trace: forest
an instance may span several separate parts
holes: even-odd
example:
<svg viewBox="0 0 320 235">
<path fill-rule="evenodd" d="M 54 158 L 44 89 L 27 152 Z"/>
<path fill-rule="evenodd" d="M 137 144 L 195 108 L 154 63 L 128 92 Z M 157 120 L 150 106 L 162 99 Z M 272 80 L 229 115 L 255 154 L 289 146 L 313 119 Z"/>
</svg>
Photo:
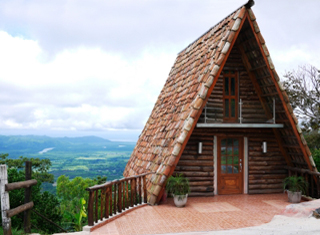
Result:
<svg viewBox="0 0 320 235">
<path fill-rule="evenodd" d="M 86 210 L 88 197 L 88 193 L 85 189 L 91 186 L 104 183 L 111 180 L 122 178 L 122 173 L 127 162 L 134 147 L 135 143 L 131 142 L 116 142 L 97 137 L 92 136 L 72 138 L 55 138 L 44 136 L 6 136 L 0 135 L 0 164 L 6 164 L 8 167 L 8 178 L 10 182 L 24 181 L 24 167 L 25 161 L 32 161 L 32 175 L 38 182 L 37 186 L 32 186 L 32 199 L 35 205 L 32 211 L 40 211 L 54 222 L 67 231 L 79 231 L 86 222 Z M 36 232 L 44 234 L 50 234 L 56 232 L 62 232 L 59 228 L 49 223 L 43 223 L 43 219 L 33 212 L 31 222 L 32 226 L 32 232 Z M 24 189 L 20 189 L 9 193 L 10 195 L 10 208 L 18 207 L 24 199 Z M 23 212 L 12 218 L 12 225 L 14 229 L 14 234 L 21 234 L 23 222 Z"/>
<path fill-rule="evenodd" d="M 8 159 L 17 159 L 20 157 L 48 159 L 52 162 L 48 173 L 53 174 L 55 183 L 59 175 L 64 175 L 72 179 L 78 176 L 85 178 L 94 178 L 98 176 L 105 177 L 109 180 L 121 178 L 125 166 L 135 145 L 135 142 L 116 142 L 93 136 L 70 138 L 66 137 L 62 138 L 56 138 L 45 136 L 6 136 L 0 135 L 0 153 L 9 154 Z M 48 183 L 44 183 L 42 186 L 44 190 L 55 193 L 55 187 Z"/>
</svg>

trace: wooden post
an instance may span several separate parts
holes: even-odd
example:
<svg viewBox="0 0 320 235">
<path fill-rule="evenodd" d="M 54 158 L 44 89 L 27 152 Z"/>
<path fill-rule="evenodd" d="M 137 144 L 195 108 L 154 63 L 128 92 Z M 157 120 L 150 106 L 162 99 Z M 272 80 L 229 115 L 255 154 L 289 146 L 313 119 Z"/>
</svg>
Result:
<svg viewBox="0 0 320 235">
<path fill-rule="evenodd" d="M 117 212 L 117 183 L 114 183 L 113 187 L 114 186 L 113 204 L 114 208 L 113 209 L 113 213 L 116 214 Z"/>
<path fill-rule="evenodd" d="M 101 188 L 100 201 L 100 219 L 102 222 L 103 216 L 104 201 L 105 194 L 106 196 L 105 192 L 105 188 L 103 188 L 102 190 Z"/>
<path fill-rule="evenodd" d="M 139 204 L 142 204 L 142 177 L 139 177 Z"/>
<path fill-rule="evenodd" d="M 89 195 L 88 210 L 88 224 L 89 226 L 93 226 L 94 224 L 93 212 L 94 196 L 94 191 L 89 191 Z"/>
<path fill-rule="evenodd" d="M 27 233 L 31 233 L 31 209 L 27 209 L 29 210 L 24 211 L 24 232 Z M 32 169 L 32 165 L 31 161 L 26 161 L 25 164 L 25 180 L 31 180 Z M 30 202 L 31 200 L 31 187 L 27 187 L 26 189 L 25 187 L 25 200 L 24 202 L 25 204 Z"/>
<path fill-rule="evenodd" d="M 313 175 L 310 175 L 310 179 L 311 189 L 311 197 L 314 197 L 315 196 L 314 191 L 314 180 L 312 176 Z"/>
<path fill-rule="evenodd" d="M 112 216 L 113 207 L 112 206 L 112 186 L 113 185 L 109 186 L 109 192 L 110 192 L 108 200 L 109 202 L 109 216 Z"/>
<path fill-rule="evenodd" d="M 146 179 L 146 174 L 143 178 L 143 187 L 144 191 L 143 189 L 144 193 L 144 203 L 147 203 L 147 194 Z"/>
<path fill-rule="evenodd" d="M 117 200 L 118 206 L 118 212 L 121 213 L 122 211 L 122 197 L 121 199 L 122 195 L 122 191 L 121 193 L 122 187 L 122 182 L 119 182 L 118 185 L 118 202 Z"/>
<path fill-rule="evenodd" d="M 109 218 L 109 201 L 110 195 L 109 197 L 110 193 L 110 188 L 108 188 L 110 187 L 106 188 L 105 195 L 105 218 Z"/>
<path fill-rule="evenodd" d="M 98 203 L 98 197 L 99 189 L 95 190 L 95 220 L 96 224 L 98 221 L 98 206 L 99 208 Z"/>
<path fill-rule="evenodd" d="M 0 165 L 0 187 L 1 201 L 1 205 L 2 223 L 4 235 L 10 235 L 12 234 L 11 229 L 11 219 L 8 217 L 6 212 L 11 209 L 10 208 L 9 198 L 9 194 L 6 190 L 5 192 L 5 185 L 8 184 L 7 167 L 6 165 Z"/>
<path fill-rule="evenodd" d="M 129 195 L 129 182 L 127 179 L 126 184 L 126 197 L 127 203 L 126 204 L 126 208 L 129 208 L 130 204 Z"/>
<path fill-rule="evenodd" d="M 123 205 L 122 203 L 123 207 L 123 210 L 127 209 L 126 208 L 126 181 L 123 181 L 122 185 L 123 187 L 122 186 L 123 194 L 122 192 Z"/>
<path fill-rule="evenodd" d="M 130 180 L 131 186 L 131 193 L 130 197 L 131 195 L 130 200 L 130 206 L 133 207 L 134 205 L 134 192 L 135 194 L 134 189 L 135 185 L 134 181 L 135 183 L 134 179 L 132 179 Z"/>
</svg>

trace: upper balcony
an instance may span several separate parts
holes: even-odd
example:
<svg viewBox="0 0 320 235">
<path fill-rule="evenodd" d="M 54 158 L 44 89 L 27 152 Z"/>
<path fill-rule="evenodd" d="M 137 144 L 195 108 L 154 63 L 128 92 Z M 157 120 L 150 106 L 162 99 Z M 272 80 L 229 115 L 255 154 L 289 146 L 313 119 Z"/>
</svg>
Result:
<svg viewBox="0 0 320 235">
<path fill-rule="evenodd" d="M 231 110 L 235 110 L 230 113 L 223 110 L 228 110 L 223 102 L 208 102 L 204 108 L 200 117 L 197 124 L 197 127 L 224 128 L 282 128 L 285 126 L 281 123 L 276 123 L 276 111 L 277 107 L 275 99 L 270 103 L 263 104 L 272 112 L 272 118 L 268 119 L 262 106 L 260 102 L 254 101 L 244 101 L 240 98 L 237 108 L 234 103 L 230 103 Z M 226 114 L 227 113 L 233 117 L 232 121 L 225 118 Z M 282 108 L 278 104 L 278 109 Z"/>
</svg>

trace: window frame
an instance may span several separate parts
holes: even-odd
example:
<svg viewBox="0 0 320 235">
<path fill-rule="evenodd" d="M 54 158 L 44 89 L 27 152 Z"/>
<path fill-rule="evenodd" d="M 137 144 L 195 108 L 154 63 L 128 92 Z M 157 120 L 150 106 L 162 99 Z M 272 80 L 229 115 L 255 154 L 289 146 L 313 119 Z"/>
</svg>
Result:
<svg viewBox="0 0 320 235">
<path fill-rule="evenodd" d="M 238 72 L 234 70 L 223 71 L 223 121 L 226 122 L 237 122 L 238 120 L 238 109 L 239 103 L 238 95 L 239 91 L 238 86 Z M 231 106 L 231 100 L 234 99 L 235 103 L 235 111 L 234 109 L 235 114 L 233 118 L 231 115 L 232 111 Z M 231 89 L 232 91 L 231 82 L 233 77 L 234 79 L 234 95 L 231 94 Z M 228 100 L 229 105 L 228 110 L 228 116 L 226 116 L 227 112 L 226 104 L 226 100 Z M 226 94 L 226 81 L 228 78 L 228 93 L 230 94 Z"/>
</svg>

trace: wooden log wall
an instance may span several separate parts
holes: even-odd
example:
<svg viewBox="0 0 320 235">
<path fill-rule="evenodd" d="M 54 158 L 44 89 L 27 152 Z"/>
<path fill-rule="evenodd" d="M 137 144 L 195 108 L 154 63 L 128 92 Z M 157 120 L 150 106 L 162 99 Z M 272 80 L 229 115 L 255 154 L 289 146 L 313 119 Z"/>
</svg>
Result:
<svg viewBox="0 0 320 235">
<path fill-rule="evenodd" d="M 238 72 L 239 76 L 239 102 L 241 98 L 243 103 L 242 110 L 243 123 L 265 123 L 267 120 L 265 113 L 253 86 L 251 80 L 248 75 L 242 62 L 240 53 L 236 47 L 234 47 L 231 52 L 225 65 L 224 70 L 233 70 Z M 207 106 L 206 117 L 207 115 L 206 123 L 219 123 L 223 122 L 223 77 L 221 74 L 210 96 L 206 105 Z M 199 120 L 199 123 L 205 123 L 205 112 L 204 109 Z"/>
<path fill-rule="evenodd" d="M 252 129 L 248 135 L 248 169 L 249 173 L 248 178 L 248 189 L 249 194 L 274 193 L 279 193 L 283 192 L 283 183 L 284 178 L 288 176 L 287 170 L 285 169 L 286 163 L 284 158 L 281 153 L 277 142 L 272 129 Z M 267 153 L 262 153 L 261 146 L 263 141 L 267 141 Z"/>
<path fill-rule="evenodd" d="M 213 195 L 213 179 L 214 175 L 213 166 L 213 135 L 206 135 L 199 129 L 195 129 L 190 138 L 178 163 L 173 174 L 174 176 L 181 173 L 189 179 L 191 188 L 191 192 L 190 196 L 208 196 Z M 198 144 L 200 141 L 203 143 L 202 154 L 198 154 Z"/>
<path fill-rule="evenodd" d="M 283 188 L 282 184 L 283 180 L 287 175 L 287 171 L 284 167 L 286 163 L 283 156 L 282 156 L 274 135 L 272 129 L 224 129 L 202 128 L 195 128 L 176 167 L 173 175 L 182 173 L 190 180 L 191 186 L 191 192 L 190 196 L 208 196 L 213 195 L 214 166 L 213 157 L 213 143 L 214 135 L 221 136 L 227 136 L 229 135 L 248 138 L 248 194 L 273 193 L 278 193 L 283 192 Z M 267 141 L 267 153 L 262 153 L 261 146 L 263 141 Z M 198 144 L 201 140 L 203 144 L 203 153 L 198 155 Z"/>
</svg>

